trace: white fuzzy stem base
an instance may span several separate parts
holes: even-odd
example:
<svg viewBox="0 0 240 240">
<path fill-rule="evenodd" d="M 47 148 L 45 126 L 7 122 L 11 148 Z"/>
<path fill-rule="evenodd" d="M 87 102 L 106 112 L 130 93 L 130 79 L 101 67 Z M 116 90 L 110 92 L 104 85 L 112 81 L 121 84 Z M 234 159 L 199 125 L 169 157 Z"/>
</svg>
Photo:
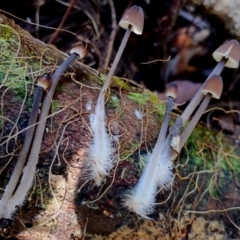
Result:
<svg viewBox="0 0 240 240">
<path fill-rule="evenodd" d="M 90 123 L 93 133 L 93 142 L 89 149 L 89 153 L 87 161 L 87 173 L 89 174 L 88 178 L 93 179 L 98 187 L 99 187 L 106 176 L 112 168 L 114 164 L 114 150 L 112 147 L 112 143 L 106 129 L 105 117 L 104 102 L 104 96 L 99 96 L 95 110 L 95 113 L 91 115 Z"/>
<path fill-rule="evenodd" d="M 124 202 L 124 206 L 125 206 L 131 211 L 136 213 L 142 217 L 149 219 L 147 215 L 151 214 L 154 209 L 155 203 L 155 197 L 157 189 L 158 188 L 164 187 L 170 183 L 173 178 L 173 174 L 172 170 L 174 165 L 170 159 L 170 154 L 171 152 L 169 148 L 170 144 L 168 138 L 164 143 L 164 150 L 162 154 L 158 157 L 157 161 L 158 163 L 156 168 L 155 162 L 153 158 L 155 157 L 154 151 L 150 156 L 146 166 L 143 173 L 134 189 L 130 193 L 126 194 Z"/>
</svg>

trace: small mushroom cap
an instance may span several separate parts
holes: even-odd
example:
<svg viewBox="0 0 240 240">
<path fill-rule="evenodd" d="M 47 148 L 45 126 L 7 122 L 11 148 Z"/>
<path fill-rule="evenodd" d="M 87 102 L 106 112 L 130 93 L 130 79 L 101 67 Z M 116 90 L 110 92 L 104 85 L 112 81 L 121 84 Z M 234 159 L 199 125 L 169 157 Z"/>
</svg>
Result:
<svg viewBox="0 0 240 240">
<path fill-rule="evenodd" d="M 78 44 L 71 48 L 73 49 L 70 50 L 70 54 L 74 54 L 73 53 L 77 54 L 80 59 L 84 58 L 87 54 L 89 52 L 89 48 L 88 48 L 87 44 L 80 43 Z"/>
<path fill-rule="evenodd" d="M 207 79 L 207 80 L 204 85 L 202 91 L 202 93 L 206 95 L 208 93 L 210 93 L 212 96 L 212 98 L 220 99 L 222 93 L 223 87 L 223 83 L 222 78 L 218 75 L 214 75 Z"/>
<path fill-rule="evenodd" d="M 141 7 L 135 5 L 126 10 L 121 19 L 119 23 L 119 26 L 127 30 L 130 24 L 132 27 L 131 31 L 135 33 L 136 34 L 141 35 L 143 30 L 144 20 L 144 13 Z"/>
<path fill-rule="evenodd" d="M 238 68 L 239 64 L 240 56 L 240 46 L 238 41 L 234 40 L 231 40 L 224 43 L 218 48 L 214 51 L 212 55 L 214 59 L 218 62 L 222 60 L 223 58 L 227 59 L 226 64 L 225 62 L 225 67 L 234 68 Z"/>
<path fill-rule="evenodd" d="M 169 97 L 173 97 L 171 98 L 176 99 L 178 94 L 178 89 L 177 84 L 171 83 L 169 84 L 168 85 L 166 91 L 166 96 Z"/>
<path fill-rule="evenodd" d="M 44 74 L 38 77 L 37 80 L 37 84 L 38 86 L 44 88 L 42 89 L 46 90 L 50 87 L 51 83 L 51 77 L 50 73 L 44 73 Z"/>
</svg>

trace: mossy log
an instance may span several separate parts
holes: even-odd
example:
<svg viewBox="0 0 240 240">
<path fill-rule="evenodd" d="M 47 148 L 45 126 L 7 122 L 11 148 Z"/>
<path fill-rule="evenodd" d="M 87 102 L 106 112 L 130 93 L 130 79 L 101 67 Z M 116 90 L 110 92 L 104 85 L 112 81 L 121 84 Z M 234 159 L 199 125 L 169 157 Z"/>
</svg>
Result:
<svg viewBox="0 0 240 240">
<path fill-rule="evenodd" d="M 117 139 L 118 151 L 118 162 L 101 188 L 96 188 L 92 182 L 84 183 L 85 175 L 82 169 L 92 138 L 92 134 L 89 124 L 89 116 L 93 109 L 105 76 L 85 65 L 75 61 L 62 77 L 53 99 L 41 148 L 34 184 L 24 205 L 20 207 L 14 219 L 13 225 L 1 230 L 1 236 L 13 236 L 19 239 L 81 239 L 87 236 L 91 239 L 182 239 L 188 235 L 188 239 L 196 239 L 196 225 L 202 226 L 201 234 L 205 234 L 202 239 L 218 235 L 223 237 L 228 236 L 227 229 L 231 228 L 231 233 L 236 233 L 239 220 L 239 195 L 240 163 L 235 148 L 220 134 L 198 125 L 181 154 L 175 162 L 175 179 L 171 187 L 158 192 L 156 209 L 149 220 L 138 219 L 136 215 L 128 212 L 122 205 L 122 195 L 135 185 L 144 166 L 147 153 L 153 148 L 157 138 L 165 108 L 154 93 L 144 89 L 131 81 L 114 77 L 106 102 L 106 111 L 109 134 Z M 34 38 L 5 16 L 0 14 L 0 94 L 1 98 L 0 119 L 0 181 L 2 194 L 12 172 L 25 137 L 24 128 L 26 127 L 31 110 L 34 92 L 35 77 L 45 72 L 54 72 L 58 65 L 66 58 L 66 54 Z M 220 215 L 223 223 L 215 221 Z M 172 125 L 177 115 L 172 114 Z"/>
</svg>

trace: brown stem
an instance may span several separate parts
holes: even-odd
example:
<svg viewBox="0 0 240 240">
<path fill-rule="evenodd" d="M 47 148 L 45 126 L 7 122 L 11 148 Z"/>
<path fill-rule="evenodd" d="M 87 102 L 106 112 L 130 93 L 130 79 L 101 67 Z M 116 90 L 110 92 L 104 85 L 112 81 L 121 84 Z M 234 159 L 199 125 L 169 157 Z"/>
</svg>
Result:
<svg viewBox="0 0 240 240">
<path fill-rule="evenodd" d="M 114 6 L 113 0 L 108 0 L 108 1 L 111 11 L 112 24 L 111 29 L 112 27 L 111 33 L 109 37 L 109 40 L 108 45 L 106 51 L 106 52 L 102 58 L 102 60 L 100 64 L 99 71 L 105 73 L 108 67 L 110 59 L 112 53 L 113 45 L 116 34 L 117 29 L 116 16 L 116 12 Z"/>
<path fill-rule="evenodd" d="M 160 26 L 162 30 L 160 36 L 161 42 L 166 42 L 169 36 L 172 31 L 172 29 L 174 25 L 179 14 L 179 12 L 183 6 L 183 5 L 185 2 L 185 0 L 173 0 L 171 3 L 171 5 L 167 15 L 164 19 L 164 20 L 161 24 L 161 26 Z"/>
<path fill-rule="evenodd" d="M 66 20 L 72 9 L 75 5 L 77 1 L 78 0 L 72 0 L 70 4 L 61 21 L 61 22 L 56 30 L 48 42 L 48 44 L 52 44 L 56 39 L 58 36 L 60 29 L 62 29 L 63 26 Z"/>
</svg>

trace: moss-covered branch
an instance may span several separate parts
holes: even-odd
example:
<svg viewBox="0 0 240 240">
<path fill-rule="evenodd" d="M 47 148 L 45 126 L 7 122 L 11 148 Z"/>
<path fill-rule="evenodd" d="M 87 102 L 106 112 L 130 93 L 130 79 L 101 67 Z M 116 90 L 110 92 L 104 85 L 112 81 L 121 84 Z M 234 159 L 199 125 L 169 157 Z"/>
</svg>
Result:
<svg viewBox="0 0 240 240">
<path fill-rule="evenodd" d="M 18 237 L 39 234 L 43 239 L 46 233 L 60 239 L 68 239 L 72 236 L 83 236 L 84 232 L 80 226 L 86 226 L 87 232 L 106 234 L 116 231 L 119 227 L 130 223 L 135 225 L 139 221 L 123 207 L 121 198 L 126 191 L 136 184 L 145 162 L 147 153 L 151 151 L 156 141 L 163 116 L 165 107 L 159 100 L 156 95 L 128 81 L 115 77 L 107 97 L 106 108 L 108 131 L 115 141 L 118 151 L 116 165 L 101 188 L 96 188 L 92 182 L 85 183 L 86 175 L 81 170 L 87 155 L 87 150 L 92 139 L 92 134 L 89 124 L 89 116 L 92 112 L 105 76 L 77 61 L 67 71 L 62 77 L 53 99 L 46 125 L 38 163 L 36 176 L 34 185 L 25 204 L 19 212 L 18 219 L 14 224 Z M 152 217 L 159 223 L 159 216 L 167 212 L 170 220 L 167 228 L 174 228 L 175 234 L 179 230 L 175 223 L 186 217 L 192 222 L 191 211 L 205 213 L 210 210 L 215 210 L 215 217 L 226 209 L 228 216 L 234 223 L 233 217 L 239 208 L 239 193 L 235 190 L 238 186 L 240 175 L 240 168 L 239 159 L 233 146 L 227 143 L 223 135 L 209 130 L 202 126 L 198 126 L 195 130 L 187 143 L 186 148 L 175 162 L 175 183 L 171 189 L 161 191 L 157 197 L 158 205 Z M 34 82 L 35 77 L 45 72 L 54 72 L 59 63 L 65 59 L 67 55 L 37 40 L 6 17 L 0 14 L 0 158 L 0 181 L 2 194 L 10 178 L 25 137 L 25 128 L 29 118 L 35 89 Z M 35 227 L 26 232 L 22 223 Z M 177 117 L 172 113 L 171 120 L 171 126 Z M 160 227 L 156 223 L 155 228 Z"/>
</svg>

